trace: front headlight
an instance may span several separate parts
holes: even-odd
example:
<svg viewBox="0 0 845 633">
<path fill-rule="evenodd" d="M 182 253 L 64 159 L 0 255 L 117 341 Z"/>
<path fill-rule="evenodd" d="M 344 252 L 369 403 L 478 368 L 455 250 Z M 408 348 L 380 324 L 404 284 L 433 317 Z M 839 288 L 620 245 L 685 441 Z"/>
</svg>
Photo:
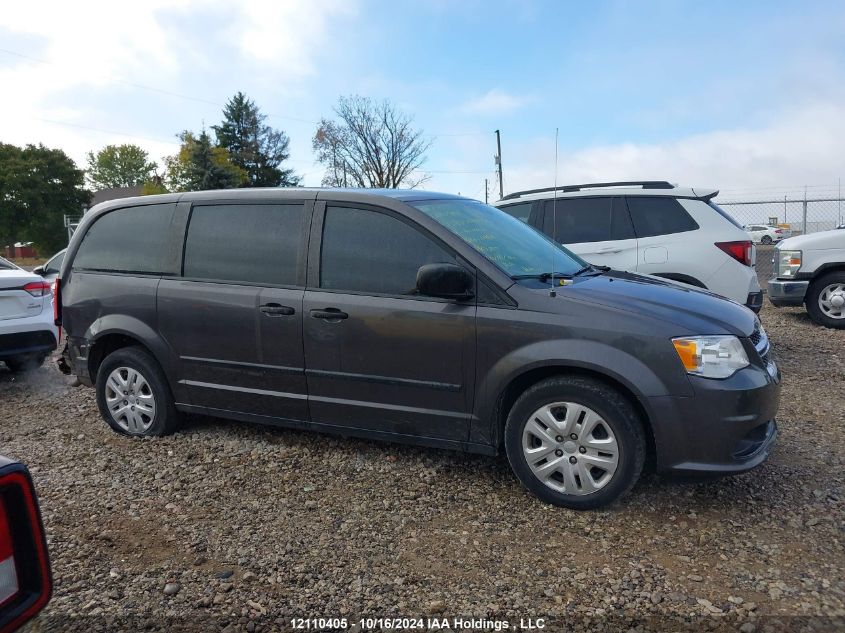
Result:
<svg viewBox="0 0 845 633">
<path fill-rule="evenodd" d="M 802 259 L 802 252 L 799 250 L 778 250 L 776 252 L 777 276 L 793 278 L 801 267 Z"/>
<path fill-rule="evenodd" d="M 675 349 L 686 370 L 690 374 L 711 378 L 726 378 L 732 376 L 736 371 L 749 365 L 749 360 L 740 340 L 734 336 L 701 336 L 697 337 L 684 337 L 672 339 Z"/>
</svg>

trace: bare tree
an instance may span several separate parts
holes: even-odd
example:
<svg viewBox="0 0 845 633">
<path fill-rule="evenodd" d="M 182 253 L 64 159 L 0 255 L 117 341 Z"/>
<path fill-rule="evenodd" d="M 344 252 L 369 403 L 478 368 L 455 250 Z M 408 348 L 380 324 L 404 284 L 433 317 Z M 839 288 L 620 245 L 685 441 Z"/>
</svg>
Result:
<svg viewBox="0 0 845 633">
<path fill-rule="evenodd" d="M 397 110 L 388 100 L 380 102 L 358 96 L 340 98 L 334 110 L 338 120 L 321 119 L 312 142 L 318 161 L 327 168 L 322 184 L 326 186 L 352 186 L 368 188 L 395 188 L 402 186 L 413 188 L 426 181 L 431 176 L 424 174 L 415 174 L 424 161 L 431 144 L 420 131 L 412 128 L 413 118 Z"/>
</svg>

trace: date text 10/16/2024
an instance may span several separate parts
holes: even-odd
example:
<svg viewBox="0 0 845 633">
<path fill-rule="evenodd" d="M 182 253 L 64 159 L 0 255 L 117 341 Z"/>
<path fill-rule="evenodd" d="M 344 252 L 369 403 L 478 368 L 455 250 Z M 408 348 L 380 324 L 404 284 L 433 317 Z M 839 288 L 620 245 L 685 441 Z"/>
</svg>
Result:
<svg viewBox="0 0 845 633">
<path fill-rule="evenodd" d="M 426 617 L 428 618 L 401 617 L 399 618 L 362 618 L 355 620 L 344 618 L 291 618 L 291 627 L 295 630 L 323 630 L 327 629 L 342 630 L 353 627 L 359 631 L 378 630 L 393 630 L 397 631 L 410 630 L 437 631 L 449 630 L 462 631 L 542 630 L 546 628 L 546 620 L 542 618 L 520 618 L 518 623 L 507 620 L 498 620 L 479 618 L 462 618 L 458 617 L 448 618 Z"/>
</svg>

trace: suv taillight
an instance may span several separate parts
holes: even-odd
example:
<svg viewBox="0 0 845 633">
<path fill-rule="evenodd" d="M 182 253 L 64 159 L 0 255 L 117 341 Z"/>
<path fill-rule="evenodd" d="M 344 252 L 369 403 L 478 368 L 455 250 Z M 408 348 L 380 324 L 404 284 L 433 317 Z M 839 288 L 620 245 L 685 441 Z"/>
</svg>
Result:
<svg viewBox="0 0 845 633">
<path fill-rule="evenodd" d="M 35 297 L 41 297 L 45 296 L 51 292 L 51 285 L 45 281 L 39 281 L 26 284 L 22 289 Z"/>
<path fill-rule="evenodd" d="M 44 532 L 32 482 L 24 465 L 3 460 L 6 465 L 0 467 L 0 633 L 8 633 L 15 630 L 38 613 L 49 601 L 52 589 L 52 582 Z"/>
<path fill-rule="evenodd" d="M 752 254 L 753 244 L 751 240 L 746 241 L 740 241 L 720 242 L 714 243 L 717 247 L 743 265 L 752 266 Z"/>
<path fill-rule="evenodd" d="M 783 230 L 781 229 L 775 229 L 774 233 L 775 232 L 777 234 L 782 234 L 783 232 Z"/>
</svg>

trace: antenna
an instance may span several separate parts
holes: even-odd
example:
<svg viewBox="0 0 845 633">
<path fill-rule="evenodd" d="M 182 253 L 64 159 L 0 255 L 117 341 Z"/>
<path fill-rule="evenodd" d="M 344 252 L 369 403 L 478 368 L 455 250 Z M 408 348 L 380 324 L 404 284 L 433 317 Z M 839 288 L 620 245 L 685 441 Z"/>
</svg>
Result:
<svg viewBox="0 0 845 633">
<path fill-rule="evenodd" d="M 558 161 L 558 139 L 559 129 L 556 127 L 555 134 L 555 150 L 554 173 L 554 184 L 553 205 L 552 212 L 553 224 L 552 239 L 556 241 L 556 200 L 558 191 L 557 188 Z M 556 297 L 555 280 L 555 249 L 552 244 L 552 256 L 551 279 L 551 284 L 549 292 L 549 297 Z"/>
</svg>

